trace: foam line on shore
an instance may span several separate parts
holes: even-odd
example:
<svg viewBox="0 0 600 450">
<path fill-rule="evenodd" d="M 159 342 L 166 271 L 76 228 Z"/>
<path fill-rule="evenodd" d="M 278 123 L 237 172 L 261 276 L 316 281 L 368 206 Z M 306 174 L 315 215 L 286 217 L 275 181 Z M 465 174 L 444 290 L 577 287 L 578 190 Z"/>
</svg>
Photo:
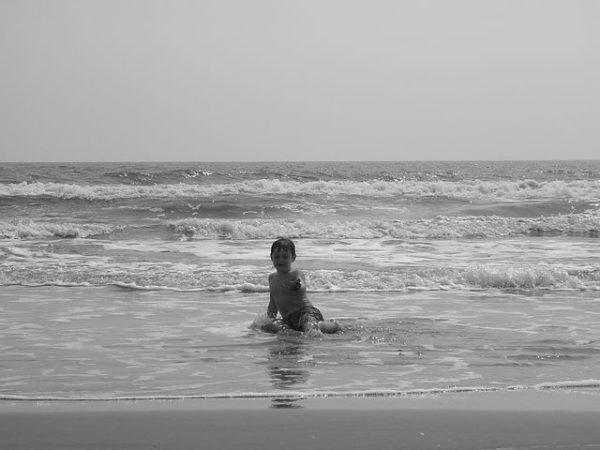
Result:
<svg viewBox="0 0 600 450">
<path fill-rule="evenodd" d="M 333 391 L 283 391 L 261 392 L 246 392 L 187 395 L 160 395 L 146 396 L 142 395 L 126 396 L 95 396 L 67 397 L 46 395 L 42 396 L 0 395 L 0 401 L 47 402 L 103 402 L 126 401 L 176 401 L 199 400 L 227 400 L 258 399 L 262 400 L 277 399 L 351 399 L 374 398 L 400 398 L 438 396 L 459 394 L 497 393 L 535 391 L 586 390 L 600 393 L 600 380 L 590 379 L 586 380 L 553 382 L 545 382 L 532 386 L 515 385 L 504 388 L 480 386 L 468 386 L 404 390 L 370 390 L 339 392 Z"/>
</svg>

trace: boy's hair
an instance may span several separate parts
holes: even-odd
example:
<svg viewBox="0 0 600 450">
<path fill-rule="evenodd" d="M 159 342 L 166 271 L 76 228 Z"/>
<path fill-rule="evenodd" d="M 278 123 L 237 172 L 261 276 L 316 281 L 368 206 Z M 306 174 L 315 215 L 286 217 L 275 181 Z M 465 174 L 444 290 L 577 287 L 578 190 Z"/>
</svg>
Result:
<svg viewBox="0 0 600 450">
<path fill-rule="evenodd" d="M 273 255 L 274 252 L 279 249 L 284 250 L 289 250 L 291 254 L 294 259 L 296 257 L 295 244 L 289 239 L 284 238 L 280 238 L 273 243 L 271 249 L 271 253 L 269 254 Z"/>
</svg>

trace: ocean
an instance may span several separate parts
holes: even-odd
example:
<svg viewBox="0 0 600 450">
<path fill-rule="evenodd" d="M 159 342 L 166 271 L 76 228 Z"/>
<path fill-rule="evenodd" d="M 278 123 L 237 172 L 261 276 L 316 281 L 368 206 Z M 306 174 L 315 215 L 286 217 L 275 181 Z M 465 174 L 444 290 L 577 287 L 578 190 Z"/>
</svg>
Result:
<svg viewBox="0 0 600 450">
<path fill-rule="evenodd" d="M 439 162 L 63 163 L 2 163 L 0 171 L 0 399 L 12 401 L 241 398 L 270 398 L 274 406 L 293 407 L 304 398 L 421 395 L 502 390 L 573 389 L 600 394 L 600 161 L 475 161 L 471 162 Z M 280 236 L 294 239 L 298 251 L 295 266 L 305 271 L 310 301 L 343 328 L 338 334 L 316 337 L 290 332 L 272 335 L 252 326 L 267 310 L 270 243 Z"/>
</svg>

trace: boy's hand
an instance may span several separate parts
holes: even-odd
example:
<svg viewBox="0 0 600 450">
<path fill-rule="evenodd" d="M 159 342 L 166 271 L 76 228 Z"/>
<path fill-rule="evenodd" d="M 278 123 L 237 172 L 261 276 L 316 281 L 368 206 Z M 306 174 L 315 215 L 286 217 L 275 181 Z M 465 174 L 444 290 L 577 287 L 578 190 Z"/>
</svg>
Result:
<svg viewBox="0 0 600 450">
<path fill-rule="evenodd" d="M 290 289 L 294 290 L 298 290 L 301 289 L 302 285 L 301 279 L 299 278 L 297 278 L 297 279 L 290 282 Z"/>
</svg>

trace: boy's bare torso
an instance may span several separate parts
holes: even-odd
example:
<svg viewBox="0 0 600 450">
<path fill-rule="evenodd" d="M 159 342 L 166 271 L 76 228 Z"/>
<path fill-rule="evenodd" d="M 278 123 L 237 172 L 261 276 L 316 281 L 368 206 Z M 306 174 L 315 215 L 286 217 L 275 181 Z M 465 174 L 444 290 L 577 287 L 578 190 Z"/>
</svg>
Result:
<svg viewBox="0 0 600 450">
<path fill-rule="evenodd" d="M 299 270 L 293 270 L 283 274 L 275 272 L 269 276 L 269 285 L 271 298 L 282 317 L 285 317 L 292 313 L 298 311 L 307 306 L 312 306 L 306 295 L 306 291 L 304 275 Z"/>
</svg>

